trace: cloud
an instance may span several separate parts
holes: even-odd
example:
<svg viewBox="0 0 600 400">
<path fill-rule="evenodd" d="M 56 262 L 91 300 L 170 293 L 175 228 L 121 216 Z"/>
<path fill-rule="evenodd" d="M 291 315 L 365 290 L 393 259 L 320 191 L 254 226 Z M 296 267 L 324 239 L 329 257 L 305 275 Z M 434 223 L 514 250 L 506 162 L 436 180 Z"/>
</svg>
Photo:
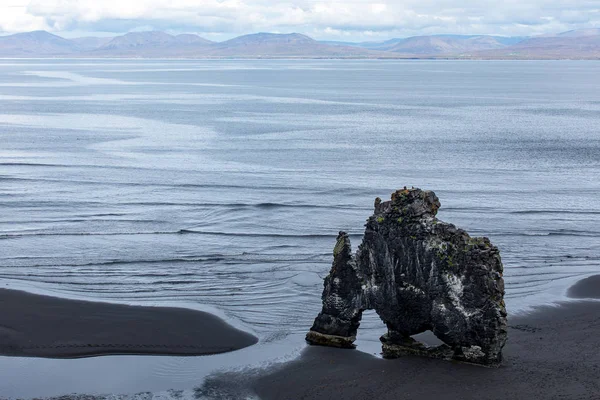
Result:
<svg viewBox="0 0 600 400">
<path fill-rule="evenodd" d="M 57 32 L 105 32 L 122 33 L 133 30 L 154 29 L 175 32 L 192 32 L 228 37 L 259 31 L 301 32 L 324 38 L 348 37 L 358 40 L 375 36 L 386 37 L 441 33 L 454 33 L 528 35 L 600 26 L 600 0 L 505 0 L 501 2 L 485 0 L 376 0 L 331 0 L 110 0 L 0 0 L 0 32 L 18 32 L 41 29 Z"/>
</svg>

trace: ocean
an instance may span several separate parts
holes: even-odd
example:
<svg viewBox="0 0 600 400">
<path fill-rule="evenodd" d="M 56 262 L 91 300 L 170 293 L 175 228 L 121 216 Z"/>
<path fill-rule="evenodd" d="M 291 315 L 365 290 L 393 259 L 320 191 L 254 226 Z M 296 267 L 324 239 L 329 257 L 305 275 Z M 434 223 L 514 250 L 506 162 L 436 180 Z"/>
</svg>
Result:
<svg viewBox="0 0 600 400">
<path fill-rule="evenodd" d="M 79 360 L 43 360 L 0 357 L 0 395 L 27 397 L 72 393 L 112 393 L 159 392 L 168 399 L 169 389 L 190 390 L 215 370 L 270 364 L 295 357 L 304 346 L 303 338 L 320 309 L 322 282 L 330 269 L 337 231 L 348 231 L 356 249 L 377 195 L 386 200 L 395 189 L 412 186 L 435 191 L 443 204 L 437 217 L 467 230 L 473 236 L 488 236 L 500 249 L 505 269 L 506 299 L 509 316 L 566 299 L 566 289 L 577 280 L 600 272 L 600 62 L 588 61 L 198 60 L 12 60 L 0 60 L 0 286 L 73 298 L 146 305 L 174 305 L 211 310 L 234 325 L 259 336 L 260 344 L 234 353 L 199 358 L 114 356 Z M 386 327 L 370 312 L 359 329 L 359 349 L 375 353 Z M 135 368 L 136 373 L 123 380 L 123 371 Z"/>
</svg>

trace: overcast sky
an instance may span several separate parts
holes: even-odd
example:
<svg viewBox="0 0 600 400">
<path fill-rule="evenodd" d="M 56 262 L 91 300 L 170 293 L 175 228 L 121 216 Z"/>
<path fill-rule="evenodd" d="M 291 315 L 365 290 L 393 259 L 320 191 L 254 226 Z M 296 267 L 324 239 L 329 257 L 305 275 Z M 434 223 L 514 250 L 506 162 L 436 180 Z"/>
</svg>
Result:
<svg viewBox="0 0 600 400">
<path fill-rule="evenodd" d="M 46 30 L 68 37 L 81 36 L 89 34 L 106 36 L 134 31 L 161 30 L 173 33 L 195 33 L 214 40 L 222 40 L 243 34 L 259 32 L 303 33 L 318 39 L 339 40 L 377 40 L 426 34 L 471 34 L 530 35 L 559 32 L 579 28 L 600 27 L 600 0 L 405 0 L 387 1 L 347 0 L 343 1 L 301 0 L 278 1 L 274 0 L 0 0 L 0 32 L 11 33 L 38 30 Z"/>
</svg>

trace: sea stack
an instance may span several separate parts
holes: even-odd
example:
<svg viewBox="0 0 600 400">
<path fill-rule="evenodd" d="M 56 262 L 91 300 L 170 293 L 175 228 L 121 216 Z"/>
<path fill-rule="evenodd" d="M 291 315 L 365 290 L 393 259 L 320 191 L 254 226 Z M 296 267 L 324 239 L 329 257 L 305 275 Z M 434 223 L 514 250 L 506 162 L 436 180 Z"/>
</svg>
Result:
<svg viewBox="0 0 600 400">
<path fill-rule="evenodd" d="M 440 206 L 439 198 L 431 191 L 404 188 L 393 193 L 390 201 L 375 200 L 375 212 L 367 221 L 364 238 L 356 253 L 352 254 L 349 236 L 340 231 L 333 253 L 334 259 L 332 268 L 324 283 L 323 306 L 305 340 L 312 344 L 353 348 L 363 310 L 375 310 L 388 328 L 388 333 L 381 337 L 384 358 L 395 358 L 409 354 L 456 360 L 489 366 L 498 366 L 502 358 L 502 350 L 507 338 L 507 316 L 503 298 L 504 294 L 503 267 L 498 249 L 486 238 L 472 238 L 463 230 L 437 219 L 436 214 Z M 414 340 L 411 336 L 431 330 L 444 344 L 437 347 L 428 347 Z"/>
</svg>

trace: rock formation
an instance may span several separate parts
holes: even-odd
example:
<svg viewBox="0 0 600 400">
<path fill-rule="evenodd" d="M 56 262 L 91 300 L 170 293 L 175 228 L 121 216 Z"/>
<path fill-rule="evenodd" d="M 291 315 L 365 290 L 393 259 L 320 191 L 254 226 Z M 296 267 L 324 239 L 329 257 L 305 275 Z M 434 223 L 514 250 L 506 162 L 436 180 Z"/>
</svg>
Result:
<svg viewBox="0 0 600 400">
<path fill-rule="evenodd" d="M 363 310 L 375 310 L 388 328 L 388 333 L 381 337 L 384 358 L 395 358 L 409 353 L 486 365 L 498 365 L 501 361 L 501 352 L 507 337 L 506 313 L 503 297 L 504 293 L 503 268 L 498 249 L 486 238 L 471 238 L 466 232 L 436 218 L 440 203 L 434 192 L 406 188 L 392 194 L 392 201 L 375 200 L 375 213 L 367 221 L 364 240 L 353 256 L 348 235 L 340 231 L 334 250 L 333 266 L 324 283 L 323 306 L 306 338 L 309 343 L 353 349 Z M 432 348 L 415 341 L 410 336 L 431 330 L 445 344 Z"/>
</svg>

